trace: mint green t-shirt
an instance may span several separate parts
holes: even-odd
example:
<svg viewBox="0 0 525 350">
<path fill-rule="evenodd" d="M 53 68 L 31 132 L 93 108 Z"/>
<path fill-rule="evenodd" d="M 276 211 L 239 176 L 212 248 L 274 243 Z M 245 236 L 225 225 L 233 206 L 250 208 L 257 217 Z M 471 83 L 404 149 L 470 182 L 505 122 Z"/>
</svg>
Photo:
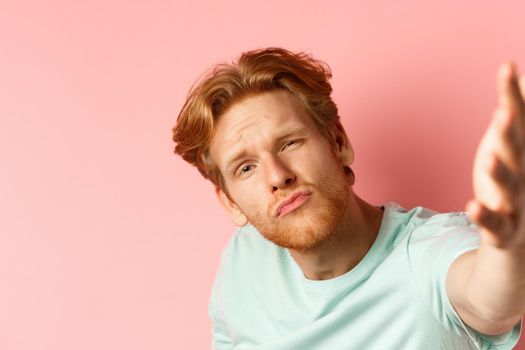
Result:
<svg viewBox="0 0 525 350">
<path fill-rule="evenodd" d="M 352 270 L 336 278 L 320 281 L 307 279 L 288 251 L 267 240 L 250 224 L 238 229 L 223 252 L 220 265 L 211 294 L 209 309 L 212 325 L 213 349 L 299 350 L 392 349 L 422 350 L 443 349 L 511 349 L 518 341 L 521 330 L 520 321 L 511 332 L 497 336 L 485 336 L 464 324 L 450 303 L 445 290 L 446 273 L 453 260 L 464 252 L 478 248 L 480 243 L 478 227 L 469 221 L 466 213 L 452 213 L 440 214 L 420 206 L 408 211 L 393 202 L 384 205 L 384 213 L 378 236 L 367 254 Z"/>
</svg>

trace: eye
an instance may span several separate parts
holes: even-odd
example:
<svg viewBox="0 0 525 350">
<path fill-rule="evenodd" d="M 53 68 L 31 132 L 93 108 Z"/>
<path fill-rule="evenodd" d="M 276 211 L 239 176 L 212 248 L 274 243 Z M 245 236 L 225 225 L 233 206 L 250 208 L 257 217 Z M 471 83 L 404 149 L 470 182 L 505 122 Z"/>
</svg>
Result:
<svg viewBox="0 0 525 350">
<path fill-rule="evenodd" d="M 300 142 L 300 140 L 293 140 L 286 142 L 282 149 L 283 150 L 287 148 L 294 147 L 292 146 L 297 146 Z"/>
<path fill-rule="evenodd" d="M 239 175 L 243 175 L 247 173 L 252 169 L 254 165 L 252 164 L 248 164 L 241 166 L 239 169 Z"/>
<path fill-rule="evenodd" d="M 245 165 L 241 168 L 240 172 L 241 170 L 241 174 L 242 173 L 248 172 L 251 168 L 252 165 Z"/>
</svg>

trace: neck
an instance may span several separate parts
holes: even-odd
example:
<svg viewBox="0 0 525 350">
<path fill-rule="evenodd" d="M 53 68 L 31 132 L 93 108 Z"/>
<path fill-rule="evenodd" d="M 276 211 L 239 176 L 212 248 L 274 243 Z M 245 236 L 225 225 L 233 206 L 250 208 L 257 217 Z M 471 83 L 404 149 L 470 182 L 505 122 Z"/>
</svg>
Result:
<svg viewBox="0 0 525 350">
<path fill-rule="evenodd" d="M 359 198 L 351 192 L 349 203 L 341 221 L 337 228 L 337 232 L 329 239 L 310 251 L 305 252 L 301 252 L 289 249 L 290 254 L 301 268 L 306 278 L 313 280 L 323 280 L 333 278 L 341 275 L 353 269 L 364 257 L 374 242 L 377 236 L 380 227 L 383 214 L 382 210 L 367 203 Z"/>
</svg>

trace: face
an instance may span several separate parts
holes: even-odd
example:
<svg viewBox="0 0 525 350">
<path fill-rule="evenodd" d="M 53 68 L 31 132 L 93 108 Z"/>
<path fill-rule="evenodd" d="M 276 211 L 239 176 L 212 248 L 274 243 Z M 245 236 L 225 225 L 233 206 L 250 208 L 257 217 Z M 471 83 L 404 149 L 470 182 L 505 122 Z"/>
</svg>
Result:
<svg viewBox="0 0 525 350">
<path fill-rule="evenodd" d="M 333 146 L 320 132 L 304 107 L 294 96 L 283 90 L 279 90 L 248 97 L 235 104 L 220 116 L 210 148 L 211 159 L 216 163 L 224 178 L 224 184 L 229 196 L 220 188 L 215 189 L 220 202 L 234 222 L 240 226 L 249 222 L 259 230 L 264 237 L 282 247 L 306 252 L 334 235 L 348 204 L 351 186 L 343 167 L 353 162 L 353 152 L 342 127 L 333 132 L 334 138 L 340 140 Z"/>
</svg>

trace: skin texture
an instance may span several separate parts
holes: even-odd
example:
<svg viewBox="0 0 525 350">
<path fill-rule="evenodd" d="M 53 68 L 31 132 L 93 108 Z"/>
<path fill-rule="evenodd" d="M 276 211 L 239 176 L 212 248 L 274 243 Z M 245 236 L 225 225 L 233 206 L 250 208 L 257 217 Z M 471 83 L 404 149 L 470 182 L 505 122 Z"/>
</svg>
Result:
<svg viewBox="0 0 525 350">
<path fill-rule="evenodd" d="M 494 335 L 510 331 L 523 316 L 525 309 L 525 231 L 525 97 L 525 76 L 519 77 L 514 63 L 507 62 L 500 67 L 497 77 L 498 105 L 494 112 L 493 118 L 480 143 L 475 158 L 473 169 L 473 186 L 474 198 L 468 203 L 466 208 L 472 220 L 480 226 L 481 244 L 479 249 L 462 255 L 452 264 L 447 277 L 447 290 L 450 300 L 462 319 L 473 328 L 483 333 Z"/>
<path fill-rule="evenodd" d="M 352 192 L 353 176 L 343 168 L 353 162 L 354 154 L 343 128 L 340 123 L 332 133 L 337 144 L 332 144 L 320 133 L 307 111 L 294 96 L 283 90 L 279 90 L 251 96 L 236 103 L 219 118 L 210 148 L 210 155 L 223 174 L 227 191 L 216 187 L 217 197 L 231 219 L 240 226 L 249 222 L 257 228 L 264 237 L 278 245 L 287 248 L 309 278 L 320 279 L 334 277 L 348 271 L 360 261 L 372 244 L 379 228 L 382 212 L 358 198 Z M 299 191 L 305 191 L 310 194 L 301 206 L 283 216 L 276 216 L 276 210 L 283 201 Z M 230 160 L 239 151 L 245 151 L 244 156 L 230 164 Z"/>
</svg>

